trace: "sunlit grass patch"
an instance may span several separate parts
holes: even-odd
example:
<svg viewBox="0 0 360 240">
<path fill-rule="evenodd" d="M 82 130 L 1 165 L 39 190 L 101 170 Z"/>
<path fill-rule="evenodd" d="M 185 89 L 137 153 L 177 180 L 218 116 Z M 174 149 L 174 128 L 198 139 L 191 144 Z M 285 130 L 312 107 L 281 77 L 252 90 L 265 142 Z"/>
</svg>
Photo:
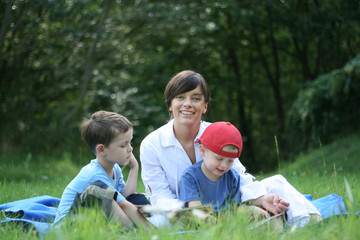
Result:
<svg viewBox="0 0 360 240">
<path fill-rule="evenodd" d="M 31 229 L 24 229 L 22 225 L 23 224 L 9 223 L 6 224 L 0 225 L 0 239 L 8 240 L 17 240 L 26 239 L 30 240 L 34 239 L 35 240 L 39 240 L 39 237 L 35 229 L 29 228 Z"/>
</svg>

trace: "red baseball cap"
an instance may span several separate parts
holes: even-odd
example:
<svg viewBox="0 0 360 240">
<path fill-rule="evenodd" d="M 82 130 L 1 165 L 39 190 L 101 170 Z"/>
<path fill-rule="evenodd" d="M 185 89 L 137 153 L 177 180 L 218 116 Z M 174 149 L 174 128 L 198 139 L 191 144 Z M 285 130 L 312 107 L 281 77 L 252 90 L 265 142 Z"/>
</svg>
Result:
<svg viewBox="0 0 360 240">
<path fill-rule="evenodd" d="M 228 122 L 214 122 L 206 128 L 202 135 L 196 142 L 200 142 L 210 150 L 215 153 L 224 157 L 234 158 L 238 158 L 241 154 L 243 143 L 241 134 L 235 126 Z M 232 153 L 221 150 L 226 145 L 232 145 L 238 147 L 238 153 Z"/>
</svg>

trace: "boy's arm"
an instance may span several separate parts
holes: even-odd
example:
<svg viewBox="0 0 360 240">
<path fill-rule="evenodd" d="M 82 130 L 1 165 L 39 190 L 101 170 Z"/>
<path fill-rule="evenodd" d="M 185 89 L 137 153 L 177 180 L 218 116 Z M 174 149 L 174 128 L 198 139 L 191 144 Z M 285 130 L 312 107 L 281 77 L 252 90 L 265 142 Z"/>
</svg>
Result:
<svg viewBox="0 0 360 240">
<path fill-rule="evenodd" d="M 196 183 L 195 177 L 191 174 L 185 170 L 185 171 L 181 177 L 180 182 L 180 200 L 181 200 L 186 203 L 187 207 L 192 207 L 201 206 L 202 204 L 200 200 L 200 194 Z"/>
<path fill-rule="evenodd" d="M 263 217 L 267 218 L 270 217 L 269 213 L 261 208 L 260 207 L 247 205 L 242 204 L 242 205 L 239 206 L 237 210 L 241 213 L 250 213 L 252 214 L 254 218 Z"/>
<path fill-rule="evenodd" d="M 201 201 L 192 201 L 188 202 L 188 207 L 192 207 L 201 206 L 201 204 L 202 206 Z"/>
<path fill-rule="evenodd" d="M 121 193 L 124 197 L 127 197 L 132 194 L 136 192 L 137 183 L 138 175 L 139 165 L 134 155 L 132 153 L 132 156 L 129 161 L 129 165 L 130 169 L 126 183 Z"/>
</svg>

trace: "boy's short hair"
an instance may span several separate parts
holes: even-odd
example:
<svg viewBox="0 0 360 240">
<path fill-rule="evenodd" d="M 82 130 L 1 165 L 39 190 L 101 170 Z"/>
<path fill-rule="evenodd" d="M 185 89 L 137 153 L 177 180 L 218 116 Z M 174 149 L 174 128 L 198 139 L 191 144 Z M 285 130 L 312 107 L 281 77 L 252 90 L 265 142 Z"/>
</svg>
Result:
<svg viewBox="0 0 360 240">
<path fill-rule="evenodd" d="M 82 137 L 92 152 L 96 154 L 96 148 L 95 150 L 97 144 L 103 144 L 107 147 L 115 137 L 116 138 L 120 133 L 126 133 L 129 129 L 133 127 L 132 123 L 125 117 L 117 113 L 105 111 L 101 110 L 93 113 L 90 119 L 84 119 L 81 124 L 80 128 Z"/>
<path fill-rule="evenodd" d="M 239 131 L 235 126 L 228 122 L 214 122 L 207 127 L 200 138 L 195 142 L 199 142 L 211 151 L 221 156 L 225 157 L 234 158 L 238 158 L 241 153 L 243 144 L 242 137 Z M 222 148 L 227 145 L 231 145 L 238 148 L 238 152 L 234 153 L 223 151 Z"/>
</svg>

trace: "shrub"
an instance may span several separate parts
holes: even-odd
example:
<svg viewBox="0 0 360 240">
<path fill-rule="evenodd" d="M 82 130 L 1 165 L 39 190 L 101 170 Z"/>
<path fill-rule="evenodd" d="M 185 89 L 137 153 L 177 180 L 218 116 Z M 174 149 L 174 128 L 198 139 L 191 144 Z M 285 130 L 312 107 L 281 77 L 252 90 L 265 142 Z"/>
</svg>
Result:
<svg viewBox="0 0 360 240">
<path fill-rule="evenodd" d="M 332 141 L 340 135 L 344 136 L 359 130 L 360 106 L 359 108 L 360 98 L 360 55 L 347 63 L 342 69 L 338 69 L 326 74 L 320 76 L 308 85 L 304 90 L 300 91 L 298 96 L 288 113 L 286 124 L 289 142 L 293 151 L 302 150 L 315 145 L 319 145 L 319 141 L 326 143 Z"/>
</svg>

